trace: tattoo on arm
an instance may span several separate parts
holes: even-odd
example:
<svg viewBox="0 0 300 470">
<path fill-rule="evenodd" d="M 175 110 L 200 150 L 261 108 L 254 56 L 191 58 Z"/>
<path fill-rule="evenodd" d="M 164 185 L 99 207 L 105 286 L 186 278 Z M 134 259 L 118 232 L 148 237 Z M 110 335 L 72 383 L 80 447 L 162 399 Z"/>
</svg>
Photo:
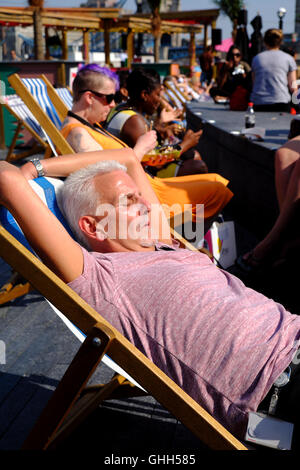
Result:
<svg viewBox="0 0 300 470">
<path fill-rule="evenodd" d="M 98 150 L 102 150 L 102 147 L 91 137 L 87 134 L 80 132 L 75 131 L 71 131 L 67 139 L 67 140 L 72 147 L 77 153 L 93 151 Z"/>
</svg>

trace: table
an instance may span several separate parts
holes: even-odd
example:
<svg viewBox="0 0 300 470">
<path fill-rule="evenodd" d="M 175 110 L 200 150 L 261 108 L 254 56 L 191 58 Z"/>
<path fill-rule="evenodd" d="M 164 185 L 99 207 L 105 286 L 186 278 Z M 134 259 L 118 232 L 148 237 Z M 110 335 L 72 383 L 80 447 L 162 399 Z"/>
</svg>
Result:
<svg viewBox="0 0 300 470">
<path fill-rule="evenodd" d="M 244 126 L 244 120 L 245 112 L 229 110 L 227 106 L 208 102 L 189 102 L 186 112 L 188 127 L 197 131 L 203 123 L 203 134 L 197 147 L 203 159 L 207 164 L 210 172 L 219 173 L 230 181 L 229 186 L 235 195 L 230 204 L 235 219 L 259 238 L 263 238 L 272 226 L 278 215 L 278 207 L 275 188 L 274 175 L 274 156 L 277 149 L 287 141 L 291 121 L 295 116 L 285 113 L 256 113 L 256 126 L 266 128 L 266 136 L 263 142 L 251 141 L 242 136 L 230 133 L 240 131 Z"/>
</svg>

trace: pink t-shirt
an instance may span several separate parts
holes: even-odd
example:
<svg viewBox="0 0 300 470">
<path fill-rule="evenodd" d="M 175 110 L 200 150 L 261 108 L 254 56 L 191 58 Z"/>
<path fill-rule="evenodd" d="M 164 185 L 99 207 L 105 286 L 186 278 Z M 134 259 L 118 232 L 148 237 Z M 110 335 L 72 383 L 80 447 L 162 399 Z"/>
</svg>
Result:
<svg viewBox="0 0 300 470">
<path fill-rule="evenodd" d="M 255 411 L 275 380 L 291 361 L 299 345 L 300 331 L 300 316 L 290 314 L 280 305 L 244 285 L 238 278 L 216 267 L 206 255 L 182 249 L 171 251 L 108 253 L 110 254 L 90 253 L 83 249 L 84 257 L 84 271 L 81 276 L 69 284 L 77 293 L 222 424 L 238 437 L 244 437 L 248 411 Z"/>
</svg>

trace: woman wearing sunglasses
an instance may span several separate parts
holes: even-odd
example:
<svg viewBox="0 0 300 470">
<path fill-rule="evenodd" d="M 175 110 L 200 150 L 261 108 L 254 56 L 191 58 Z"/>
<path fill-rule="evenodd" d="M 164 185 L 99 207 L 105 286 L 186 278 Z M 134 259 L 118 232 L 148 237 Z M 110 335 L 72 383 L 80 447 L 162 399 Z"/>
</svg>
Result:
<svg viewBox="0 0 300 470">
<path fill-rule="evenodd" d="M 105 129 L 101 124 L 105 121 L 109 113 L 115 105 L 115 94 L 119 87 L 119 83 L 117 75 L 105 67 L 101 67 L 96 64 L 88 64 L 80 69 L 73 82 L 73 106 L 62 126 L 61 132 L 74 150 L 78 153 L 101 150 L 119 149 L 128 147 L 128 145 Z M 191 204 L 193 208 L 194 222 L 196 219 L 195 204 L 204 204 L 205 230 L 230 200 L 234 194 L 227 187 L 229 181 L 216 173 L 210 174 L 197 174 L 167 178 L 149 177 L 150 182 L 161 203 L 170 206 L 176 203 L 182 205 Z"/>
<path fill-rule="evenodd" d="M 251 68 L 248 63 L 242 60 L 242 55 L 240 49 L 236 46 L 232 44 L 227 54 L 226 60 L 219 71 L 217 78 L 217 86 L 210 89 L 210 93 L 216 102 L 225 98 L 230 98 L 237 88 L 238 86 L 242 86 L 246 90 L 250 92 L 251 88 L 251 78 L 250 74 Z"/>
</svg>

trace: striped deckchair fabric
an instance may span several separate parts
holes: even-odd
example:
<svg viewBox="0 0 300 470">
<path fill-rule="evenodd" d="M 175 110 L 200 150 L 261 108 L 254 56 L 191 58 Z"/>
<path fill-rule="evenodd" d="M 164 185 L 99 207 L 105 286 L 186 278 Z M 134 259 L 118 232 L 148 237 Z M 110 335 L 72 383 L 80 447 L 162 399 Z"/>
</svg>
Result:
<svg viewBox="0 0 300 470">
<path fill-rule="evenodd" d="M 73 105 L 73 98 L 68 88 L 55 88 L 55 90 L 59 96 L 64 102 L 68 108 L 70 111 Z"/>
<path fill-rule="evenodd" d="M 47 86 L 43 80 L 38 78 L 22 78 L 21 80 L 28 89 L 31 94 L 36 100 L 42 109 L 47 115 L 58 129 L 60 129 L 62 123 L 60 118 L 57 112 L 48 95 Z"/>
<path fill-rule="evenodd" d="M 32 149 L 25 152 L 13 153 L 17 140 L 19 134 L 23 126 L 25 127 L 41 147 L 46 149 L 49 145 L 54 155 L 57 155 L 55 148 L 50 138 L 44 130 L 20 97 L 16 93 L 11 95 L 2 96 L 1 103 L 15 118 L 18 124 L 6 157 L 6 161 L 15 161 L 23 158 L 37 152 L 37 145 L 34 145 Z"/>
<path fill-rule="evenodd" d="M 67 112 L 67 107 L 59 97 L 57 93 L 53 91 L 56 98 L 60 103 L 63 108 L 63 111 L 59 110 L 52 99 L 46 82 L 41 78 L 22 78 L 17 74 L 13 74 L 8 77 L 8 81 L 12 87 L 30 110 L 36 119 L 54 144 L 57 154 L 71 154 L 75 152 L 62 135 L 60 131 L 61 126 Z"/>
<path fill-rule="evenodd" d="M 165 97 L 170 104 L 177 107 L 178 108 L 182 108 L 182 102 L 181 102 L 173 91 L 172 89 L 166 88 L 165 91 Z"/>
</svg>

